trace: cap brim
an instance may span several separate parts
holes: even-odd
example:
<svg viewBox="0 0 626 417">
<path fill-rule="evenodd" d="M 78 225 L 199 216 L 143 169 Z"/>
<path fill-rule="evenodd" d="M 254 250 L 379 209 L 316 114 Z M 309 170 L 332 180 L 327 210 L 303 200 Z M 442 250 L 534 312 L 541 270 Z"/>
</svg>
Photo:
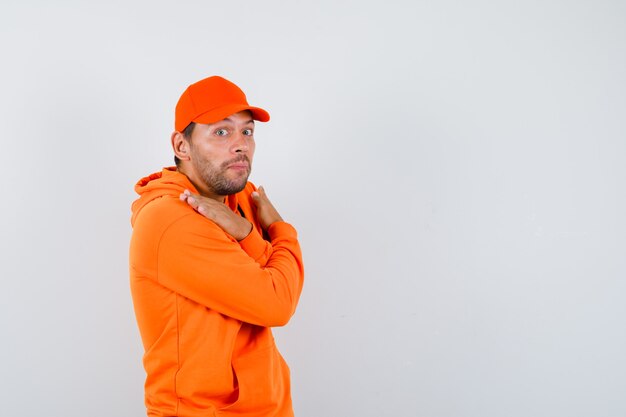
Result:
<svg viewBox="0 0 626 417">
<path fill-rule="evenodd" d="M 238 104 L 236 105 L 232 105 L 216 108 L 202 114 L 193 119 L 192 121 L 197 123 L 208 124 L 215 123 L 241 111 L 248 110 L 251 112 L 253 119 L 261 122 L 266 122 L 270 120 L 270 116 L 268 112 L 263 109 L 256 107 Z"/>
</svg>

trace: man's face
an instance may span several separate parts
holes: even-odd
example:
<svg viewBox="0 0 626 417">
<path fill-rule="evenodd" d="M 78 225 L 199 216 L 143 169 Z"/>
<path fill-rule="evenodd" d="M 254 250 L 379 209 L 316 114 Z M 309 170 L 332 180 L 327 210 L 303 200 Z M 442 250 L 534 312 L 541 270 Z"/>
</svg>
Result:
<svg viewBox="0 0 626 417">
<path fill-rule="evenodd" d="M 251 166 L 255 148 L 254 135 L 254 122 L 249 111 L 242 111 L 215 123 L 209 124 L 197 124 L 194 128 L 190 143 L 190 161 L 196 178 L 202 182 L 209 192 L 219 196 L 234 194 L 242 190 L 245 186 L 251 171 Z"/>
</svg>

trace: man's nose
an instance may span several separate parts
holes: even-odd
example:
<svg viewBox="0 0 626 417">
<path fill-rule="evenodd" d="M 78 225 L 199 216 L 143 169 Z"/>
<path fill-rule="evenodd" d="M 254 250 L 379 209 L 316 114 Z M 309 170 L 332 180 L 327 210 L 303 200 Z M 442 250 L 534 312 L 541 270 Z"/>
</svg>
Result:
<svg viewBox="0 0 626 417">
<path fill-rule="evenodd" d="M 248 145 L 246 137 L 243 133 L 239 132 L 240 133 L 237 133 L 233 141 L 232 151 L 237 153 L 241 153 L 249 151 L 248 150 Z"/>
</svg>

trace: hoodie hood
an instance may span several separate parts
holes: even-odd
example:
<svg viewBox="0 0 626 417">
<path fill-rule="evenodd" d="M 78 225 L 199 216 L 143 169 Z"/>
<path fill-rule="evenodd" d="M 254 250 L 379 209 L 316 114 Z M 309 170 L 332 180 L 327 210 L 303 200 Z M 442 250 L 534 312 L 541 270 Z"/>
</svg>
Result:
<svg viewBox="0 0 626 417">
<path fill-rule="evenodd" d="M 149 203 L 164 196 L 170 196 L 178 198 L 183 191 L 187 189 L 194 193 L 199 193 L 185 175 L 177 171 L 175 167 L 167 167 L 160 172 L 154 173 L 139 180 L 136 184 L 134 189 L 140 197 L 132 203 L 132 210 L 131 225 L 134 225 L 135 220 L 140 211 Z"/>
</svg>

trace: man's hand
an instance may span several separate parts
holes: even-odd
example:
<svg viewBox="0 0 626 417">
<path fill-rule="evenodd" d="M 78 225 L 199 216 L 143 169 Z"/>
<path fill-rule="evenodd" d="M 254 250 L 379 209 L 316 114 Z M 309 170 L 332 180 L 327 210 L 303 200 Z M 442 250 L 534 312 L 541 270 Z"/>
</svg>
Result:
<svg viewBox="0 0 626 417">
<path fill-rule="evenodd" d="M 264 231 L 273 223 L 279 221 L 284 221 L 280 215 L 268 198 L 262 185 L 259 189 L 251 194 L 252 198 L 257 210 L 257 217 Z"/>
<path fill-rule="evenodd" d="M 189 190 L 185 190 L 180 196 L 181 200 L 186 202 L 197 211 L 201 214 L 214 222 L 227 233 L 239 241 L 245 238 L 252 231 L 252 225 L 249 221 L 230 210 L 228 206 L 213 199 L 196 194 L 192 194 Z"/>
</svg>

